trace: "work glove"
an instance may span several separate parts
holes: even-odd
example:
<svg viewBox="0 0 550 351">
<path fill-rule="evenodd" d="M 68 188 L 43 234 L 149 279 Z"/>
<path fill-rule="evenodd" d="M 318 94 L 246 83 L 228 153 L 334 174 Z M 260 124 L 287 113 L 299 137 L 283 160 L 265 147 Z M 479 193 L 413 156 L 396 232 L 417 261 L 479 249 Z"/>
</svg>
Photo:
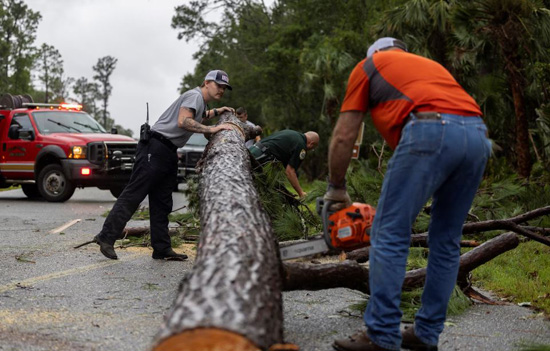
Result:
<svg viewBox="0 0 550 351">
<path fill-rule="evenodd" d="M 331 211 L 337 211 L 347 207 L 351 206 L 352 204 L 351 198 L 347 192 L 345 185 L 341 187 L 337 187 L 329 183 L 327 187 L 327 191 L 323 197 L 325 204 L 328 202 L 334 202 L 329 209 Z"/>
</svg>

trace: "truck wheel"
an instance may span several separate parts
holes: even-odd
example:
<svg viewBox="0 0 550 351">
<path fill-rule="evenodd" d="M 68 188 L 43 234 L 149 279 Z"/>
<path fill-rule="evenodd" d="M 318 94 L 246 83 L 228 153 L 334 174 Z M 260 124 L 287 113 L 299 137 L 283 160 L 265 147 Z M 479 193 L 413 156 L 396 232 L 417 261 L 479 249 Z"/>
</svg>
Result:
<svg viewBox="0 0 550 351">
<path fill-rule="evenodd" d="M 38 188 L 41 194 L 47 201 L 54 202 L 63 202 L 69 199 L 73 194 L 75 190 L 75 186 L 69 181 L 63 172 L 62 167 L 57 164 L 52 164 L 43 168 L 38 177 Z"/>
<path fill-rule="evenodd" d="M 41 196 L 41 195 L 36 184 L 22 184 L 22 190 L 26 196 L 30 199 L 34 199 L 42 197 Z"/>
<path fill-rule="evenodd" d="M 118 198 L 121 194 L 125 187 L 126 186 L 118 186 L 116 187 L 112 187 L 109 189 L 112 195 L 116 198 Z"/>
</svg>

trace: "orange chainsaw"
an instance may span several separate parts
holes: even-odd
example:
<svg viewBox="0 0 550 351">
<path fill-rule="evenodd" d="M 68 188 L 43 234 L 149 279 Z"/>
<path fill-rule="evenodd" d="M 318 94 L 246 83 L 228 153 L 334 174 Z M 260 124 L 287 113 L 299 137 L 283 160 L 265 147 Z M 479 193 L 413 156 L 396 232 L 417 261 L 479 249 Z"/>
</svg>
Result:
<svg viewBox="0 0 550 351">
<path fill-rule="evenodd" d="M 284 260 L 292 259 L 335 250 L 349 251 L 370 245 L 370 229 L 372 225 L 375 213 L 375 209 L 371 206 L 367 204 L 355 203 L 348 207 L 337 211 L 331 211 L 330 208 L 334 202 L 326 201 L 321 197 L 317 199 L 316 205 L 317 213 L 322 217 L 323 230 L 323 234 L 322 238 L 316 238 L 295 244 L 291 244 L 280 249 L 281 259 Z"/>
</svg>

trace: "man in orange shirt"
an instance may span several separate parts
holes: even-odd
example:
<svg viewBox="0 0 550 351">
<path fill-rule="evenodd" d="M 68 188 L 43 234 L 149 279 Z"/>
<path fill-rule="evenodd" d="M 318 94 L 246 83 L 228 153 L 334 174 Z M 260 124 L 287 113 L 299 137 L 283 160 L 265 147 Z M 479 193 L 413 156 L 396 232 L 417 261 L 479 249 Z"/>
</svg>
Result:
<svg viewBox="0 0 550 351">
<path fill-rule="evenodd" d="M 398 350 L 402 347 L 414 350 L 437 350 L 439 336 L 443 329 L 448 301 L 455 286 L 459 263 L 462 226 L 481 180 L 491 148 L 479 106 L 463 89 L 446 69 L 435 61 L 407 52 L 407 47 L 401 40 L 385 37 L 377 40 L 368 50 L 366 58 L 357 64 L 350 76 L 339 119 L 333 133 L 329 151 L 329 184 L 324 199 L 334 201 L 341 207 L 351 204 L 346 188 L 345 177 L 352 153 L 352 148 L 365 113 L 370 110 L 374 125 L 395 152 L 388 164 L 372 229 L 369 271 L 370 298 L 364 317 L 367 330 L 334 342 L 333 348 L 342 351 Z M 415 318 L 415 326 L 400 333 L 401 312 L 399 307 L 409 248 L 412 225 L 423 206 L 433 197 L 429 235 L 429 254 L 426 281 L 422 297 L 422 305 Z"/>
</svg>

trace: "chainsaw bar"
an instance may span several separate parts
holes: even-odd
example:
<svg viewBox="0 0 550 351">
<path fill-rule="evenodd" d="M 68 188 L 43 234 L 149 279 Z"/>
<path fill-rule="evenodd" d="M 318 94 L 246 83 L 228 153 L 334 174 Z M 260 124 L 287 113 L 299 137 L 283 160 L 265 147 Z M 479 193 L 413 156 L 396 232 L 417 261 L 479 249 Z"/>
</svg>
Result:
<svg viewBox="0 0 550 351">
<path fill-rule="evenodd" d="M 285 247 L 280 248 L 280 254 L 282 260 L 287 260 L 307 256 L 313 255 L 318 253 L 327 252 L 329 248 L 323 238 L 310 240 L 303 242 L 289 245 Z"/>
</svg>

